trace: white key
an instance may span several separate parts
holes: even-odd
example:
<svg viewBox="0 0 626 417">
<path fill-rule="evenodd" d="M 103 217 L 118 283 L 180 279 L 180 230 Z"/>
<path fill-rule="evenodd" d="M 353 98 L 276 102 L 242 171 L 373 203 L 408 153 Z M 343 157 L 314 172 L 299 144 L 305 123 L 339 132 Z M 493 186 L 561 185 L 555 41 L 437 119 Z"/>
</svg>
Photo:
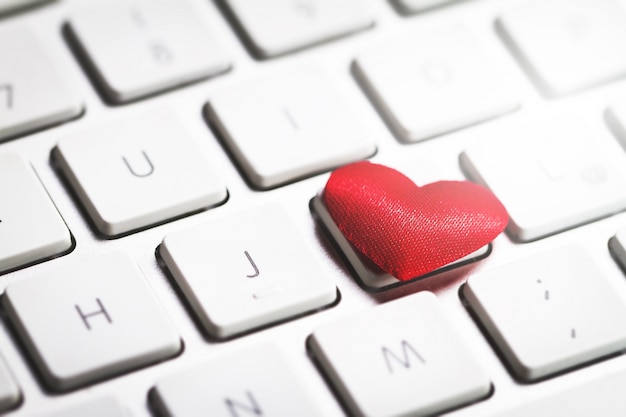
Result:
<svg viewBox="0 0 626 417">
<path fill-rule="evenodd" d="M 82 101 L 56 64 L 49 58 L 37 39 L 26 27 L 12 26 L 0 29 L 0 54 L 2 61 L 11 65 L 0 65 L 0 141 L 12 137 L 72 119 L 80 115 L 83 109 Z"/>
<path fill-rule="evenodd" d="M 113 252 L 57 271 L 9 285 L 6 290 L 3 302 L 9 317 L 48 387 L 56 391 L 65 391 L 169 358 L 177 354 L 181 348 L 181 341 L 175 330 L 146 283 L 139 269 L 125 253 Z"/>
<path fill-rule="evenodd" d="M 471 276 L 463 290 L 463 294 L 470 306 L 518 377 L 525 381 L 538 380 L 620 351 L 626 347 L 626 328 L 620 324 L 626 312 L 626 304 L 611 285 L 605 279 L 582 248 L 572 245 L 559 248 L 505 265 Z"/>
<path fill-rule="evenodd" d="M 626 56 L 620 52 L 626 40 L 626 16 L 620 4 L 613 0 L 543 0 L 519 7 L 503 14 L 498 22 L 504 39 L 540 89 L 548 96 L 557 96 L 567 94 L 621 77 L 626 75 Z"/>
<path fill-rule="evenodd" d="M 66 253 L 72 248 L 73 244 L 71 235 L 63 220 L 31 166 L 17 155 L 10 153 L 0 154 L 0 193 L 2 200 L 0 207 L 0 272 L 6 271 Z"/>
<path fill-rule="evenodd" d="M 98 229 L 104 235 L 115 236 L 155 224 L 218 204 L 226 198 L 227 192 L 223 183 L 213 172 L 208 161 L 188 136 L 174 114 L 166 111 L 156 111 L 120 122 L 116 121 L 61 140 L 54 151 L 54 156 Z"/>
<path fill-rule="evenodd" d="M 518 405 L 510 408 L 503 412 L 495 414 L 489 414 L 489 417 L 553 417 L 557 416 L 578 417 L 600 416 L 605 417 L 621 417 L 626 415 L 626 406 L 622 387 L 626 386 L 626 373 L 622 371 L 618 373 L 607 374 L 598 379 L 587 380 L 584 384 L 571 387 L 556 393 L 551 393 L 543 398 L 536 400 L 528 400 L 518 401 Z"/>
<path fill-rule="evenodd" d="M 394 2 L 400 7 L 403 12 L 408 13 L 416 13 L 431 9 L 440 6 L 454 2 L 459 0 L 395 0 Z"/>
<path fill-rule="evenodd" d="M 492 137 L 467 149 L 461 156 L 461 164 L 470 177 L 491 189 L 508 210 L 510 217 L 508 232 L 515 240 L 530 241 L 610 215 L 626 208 L 626 158 L 616 141 L 601 127 L 592 127 L 572 114 L 562 116 L 540 123 L 509 127 L 498 138 Z"/>
<path fill-rule="evenodd" d="M 376 149 L 373 140 L 360 128 L 360 124 L 332 86 L 332 82 L 320 73 L 312 70 L 302 70 L 285 76 L 253 81 L 237 85 L 213 95 L 207 107 L 207 115 L 218 128 L 222 136 L 254 186 L 264 190 L 350 162 L 370 156 Z"/>
<path fill-rule="evenodd" d="M 73 407 L 64 409 L 59 412 L 38 417 L 83 417 L 87 416 L 92 417 L 131 417 L 115 399 L 111 398 L 104 398 L 77 405 Z"/>
<path fill-rule="evenodd" d="M 50 0 L 0 0 L 0 16 L 5 14 L 9 14 L 26 8 L 49 2 Z"/>
<path fill-rule="evenodd" d="M 267 345 L 216 359 L 211 362 L 164 378 L 157 382 L 153 394 L 156 399 L 155 403 L 163 415 L 171 416 L 190 417 L 213 416 L 217 417 L 250 416 L 292 416 L 313 417 L 321 415 L 315 403 L 305 394 L 297 378 L 277 348 Z"/>
<path fill-rule="evenodd" d="M 373 25 L 372 17 L 366 2 L 362 0 L 226 0 L 226 4 L 232 12 L 245 32 L 246 37 L 251 43 L 255 53 L 261 57 L 266 58 L 282 54 L 358 31 Z"/>
<path fill-rule="evenodd" d="M 216 338 L 226 338 L 327 306 L 336 299 L 336 288 L 312 255 L 311 249 L 299 234 L 285 211 L 278 206 L 269 205 L 166 235 L 160 250 L 160 255 L 207 332 Z"/>
<path fill-rule="evenodd" d="M 375 292 L 387 290 L 415 280 L 401 281 L 378 267 L 349 242 L 337 226 L 328 212 L 320 196 L 322 191 L 312 199 L 311 209 L 335 242 L 354 274 L 358 284 L 363 287 L 366 291 Z M 404 163 L 398 162 L 391 167 L 401 172 L 418 185 L 422 185 L 441 180 L 436 166 L 426 160 L 419 160 L 411 159 Z M 455 267 L 459 267 L 486 257 L 490 252 L 490 245 L 485 246 L 468 255 L 433 272 L 414 279 L 420 279 L 428 277 L 434 274 L 440 273 Z"/>
<path fill-rule="evenodd" d="M 355 69 L 357 76 L 399 139 L 409 142 L 416 142 L 486 120 L 511 111 L 517 108 L 519 102 L 510 94 L 510 89 L 486 53 L 467 29 L 461 26 L 448 26 L 436 30 L 413 32 L 393 43 L 388 42 L 357 57 Z"/>
<path fill-rule="evenodd" d="M 490 393 L 491 385 L 488 378 L 447 319 L 443 310 L 433 293 L 421 292 L 382 305 L 378 307 L 324 326 L 314 331 L 309 340 L 309 348 L 343 399 L 352 414 L 356 416 L 372 416 L 431 415 L 484 398 Z"/>
<path fill-rule="evenodd" d="M 0 357 L 0 412 L 5 411 L 17 406 L 21 402 L 22 397 L 20 389 L 8 368 L 4 360 Z"/>
<path fill-rule="evenodd" d="M 215 75 L 228 70 L 229 64 L 215 38 L 187 3 L 176 0 L 134 0 L 128 1 L 102 2 L 88 5 L 72 14 L 69 21 L 71 32 L 109 100 L 116 102 L 125 102 Z"/>
</svg>

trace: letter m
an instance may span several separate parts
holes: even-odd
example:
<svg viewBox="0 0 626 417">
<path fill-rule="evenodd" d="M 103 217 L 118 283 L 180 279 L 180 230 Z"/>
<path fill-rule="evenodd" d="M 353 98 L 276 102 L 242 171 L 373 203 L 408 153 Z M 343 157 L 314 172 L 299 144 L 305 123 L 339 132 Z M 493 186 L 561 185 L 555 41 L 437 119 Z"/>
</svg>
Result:
<svg viewBox="0 0 626 417">
<path fill-rule="evenodd" d="M 424 359 L 418 352 L 411 344 L 405 340 L 402 340 L 401 345 L 402 353 L 398 355 L 388 348 L 384 346 L 382 348 L 382 352 L 388 369 L 390 373 L 394 373 L 394 368 L 393 363 L 399 364 L 406 369 L 409 369 L 411 366 L 411 356 L 417 359 L 422 364 L 427 363 Z"/>
</svg>

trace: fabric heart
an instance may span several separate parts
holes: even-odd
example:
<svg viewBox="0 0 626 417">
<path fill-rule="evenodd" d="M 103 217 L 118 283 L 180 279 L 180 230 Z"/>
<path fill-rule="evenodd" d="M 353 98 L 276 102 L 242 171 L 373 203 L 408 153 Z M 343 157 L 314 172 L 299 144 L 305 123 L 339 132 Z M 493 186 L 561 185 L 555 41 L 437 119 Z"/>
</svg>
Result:
<svg viewBox="0 0 626 417">
<path fill-rule="evenodd" d="M 360 251 L 385 271 L 404 281 L 426 274 L 463 257 L 486 245 L 505 229 L 508 221 L 507 211 L 497 198 L 487 189 L 477 184 L 466 181 L 441 181 L 419 187 L 400 172 L 385 166 L 364 161 L 351 164 L 338 169 L 331 174 L 323 193 L 323 201 L 330 215 L 345 237 Z"/>
</svg>

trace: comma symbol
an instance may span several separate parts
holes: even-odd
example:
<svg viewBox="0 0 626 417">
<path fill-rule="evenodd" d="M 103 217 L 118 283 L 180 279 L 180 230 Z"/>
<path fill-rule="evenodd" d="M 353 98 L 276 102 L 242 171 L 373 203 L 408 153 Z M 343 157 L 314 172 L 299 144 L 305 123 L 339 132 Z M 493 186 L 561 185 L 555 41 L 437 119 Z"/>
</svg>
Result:
<svg viewBox="0 0 626 417">
<path fill-rule="evenodd" d="M 545 300 L 548 301 L 550 299 L 550 295 L 548 290 L 545 290 L 544 295 Z M 537 279 L 537 283 L 540 284 L 542 284 L 542 280 L 541 279 Z"/>
</svg>

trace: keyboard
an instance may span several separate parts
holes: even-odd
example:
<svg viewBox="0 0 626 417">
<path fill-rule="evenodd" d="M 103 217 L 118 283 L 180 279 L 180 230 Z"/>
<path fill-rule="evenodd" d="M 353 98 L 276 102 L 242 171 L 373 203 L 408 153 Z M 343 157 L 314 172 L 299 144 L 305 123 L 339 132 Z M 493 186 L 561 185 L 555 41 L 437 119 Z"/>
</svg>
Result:
<svg viewBox="0 0 626 417">
<path fill-rule="evenodd" d="M 624 416 L 626 379 L 626 77 L 626 3 L 611 0 L 0 0 L 0 289 L 0 415 L 45 417 L 252 416 Z M 401 281 L 376 266 L 345 238 L 324 204 L 323 191 L 333 169 L 364 160 L 394 168 L 420 186 L 443 180 L 469 180 L 490 189 L 509 211 L 507 230 L 478 250 L 428 274 Z"/>
</svg>

